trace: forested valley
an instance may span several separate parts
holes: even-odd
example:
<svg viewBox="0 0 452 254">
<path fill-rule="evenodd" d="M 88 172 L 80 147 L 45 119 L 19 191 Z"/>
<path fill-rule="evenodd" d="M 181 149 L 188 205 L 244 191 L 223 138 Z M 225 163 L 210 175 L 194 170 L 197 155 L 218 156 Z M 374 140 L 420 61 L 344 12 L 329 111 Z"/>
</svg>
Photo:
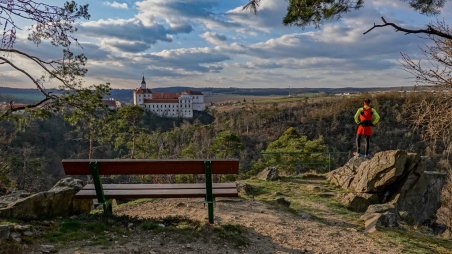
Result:
<svg viewBox="0 0 452 254">
<path fill-rule="evenodd" d="M 196 115 L 193 120 L 167 119 L 158 117 L 132 106 L 126 106 L 114 111 L 105 108 L 81 112 L 72 109 L 62 113 L 54 113 L 38 118 L 27 118 L 26 113 L 1 123 L 0 134 L 1 141 L 0 182 L 3 192 L 14 188 L 35 191 L 47 189 L 64 175 L 61 164 L 61 159 L 106 158 L 169 159 L 240 158 L 241 173 L 239 177 L 249 177 L 268 166 L 279 166 L 290 172 L 313 169 L 323 171 L 341 166 L 352 156 L 356 125 L 352 119 L 364 96 L 371 98 L 373 106 L 382 116 L 381 123 L 375 128 L 375 134 L 372 138 L 372 152 L 394 149 L 402 149 L 435 157 L 440 165 L 442 155 L 435 152 L 445 150 L 438 141 L 436 147 L 426 143 L 412 124 L 412 113 L 421 97 L 432 97 L 419 93 L 395 93 L 365 94 L 354 96 L 326 96 L 293 98 L 289 100 L 244 101 L 222 105 L 212 105 L 206 113 Z M 159 181 L 154 178 L 146 181 Z M 182 181 L 191 179 L 176 179 Z"/>
</svg>

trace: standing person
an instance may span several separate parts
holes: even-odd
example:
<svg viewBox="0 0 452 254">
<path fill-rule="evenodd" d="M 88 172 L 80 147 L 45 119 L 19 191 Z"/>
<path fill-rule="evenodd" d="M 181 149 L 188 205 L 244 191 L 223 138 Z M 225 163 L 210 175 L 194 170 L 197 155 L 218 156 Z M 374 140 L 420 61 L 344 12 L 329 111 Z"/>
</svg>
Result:
<svg viewBox="0 0 452 254">
<path fill-rule="evenodd" d="M 355 122 L 358 124 L 356 139 L 357 153 L 355 154 L 359 157 L 364 155 L 361 152 L 361 137 L 364 136 L 366 137 L 366 144 L 364 157 L 369 158 L 370 140 L 372 133 L 372 127 L 376 125 L 380 121 L 380 117 L 376 110 L 371 107 L 370 103 L 370 99 L 364 99 L 364 103 L 363 107 L 359 108 L 356 113 L 354 117 Z"/>
</svg>

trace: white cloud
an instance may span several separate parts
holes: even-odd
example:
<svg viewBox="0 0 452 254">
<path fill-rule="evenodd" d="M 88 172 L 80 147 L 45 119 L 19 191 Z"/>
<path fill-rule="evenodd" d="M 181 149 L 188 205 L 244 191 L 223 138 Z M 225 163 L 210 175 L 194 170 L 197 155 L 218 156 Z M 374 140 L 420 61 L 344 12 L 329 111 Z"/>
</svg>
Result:
<svg viewBox="0 0 452 254">
<path fill-rule="evenodd" d="M 215 8 L 218 4 L 218 1 L 212 0 L 145 0 L 136 3 L 138 13 L 137 17 L 146 25 L 151 24 L 156 21 L 163 20 L 172 26 L 178 26 L 181 24 L 188 24 L 199 23 L 208 28 L 229 27 L 239 25 L 229 21 L 220 14 L 215 12 Z"/>
<path fill-rule="evenodd" d="M 287 7 L 288 3 L 286 1 L 276 0 L 263 0 L 260 5 L 257 14 L 255 15 L 249 11 L 243 10 L 243 6 L 239 6 L 233 9 L 226 12 L 227 17 L 234 22 L 242 25 L 252 30 L 257 30 L 266 32 L 270 33 L 273 29 L 277 28 L 281 29 L 286 27 L 282 23 L 283 18 L 287 11 Z"/>
<path fill-rule="evenodd" d="M 129 8 L 127 3 L 120 3 L 115 1 L 111 2 L 106 1 L 104 2 L 103 3 L 103 4 L 111 7 L 117 9 L 127 9 Z"/>
<path fill-rule="evenodd" d="M 159 23 L 152 23 L 145 25 L 141 20 L 134 18 L 129 19 L 102 19 L 95 21 L 91 21 L 81 24 L 80 29 L 80 33 L 98 39 L 106 39 L 104 38 L 115 39 L 107 44 L 121 50 L 132 52 L 137 52 L 146 50 L 159 41 L 164 42 L 172 42 L 172 35 L 180 33 L 190 33 L 193 29 L 189 26 L 167 27 Z"/>
<path fill-rule="evenodd" d="M 220 45 L 224 45 L 227 38 L 225 35 L 222 35 L 215 32 L 206 32 L 202 34 L 201 37 L 211 44 L 215 45 L 216 46 Z"/>
</svg>

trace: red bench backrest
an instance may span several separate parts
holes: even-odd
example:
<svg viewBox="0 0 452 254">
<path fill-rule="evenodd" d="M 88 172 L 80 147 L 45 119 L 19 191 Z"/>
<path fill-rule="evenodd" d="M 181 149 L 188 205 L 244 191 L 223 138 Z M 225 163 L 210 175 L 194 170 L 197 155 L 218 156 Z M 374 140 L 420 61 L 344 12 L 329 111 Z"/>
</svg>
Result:
<svg viewBox="0 0 452 254">
<path fill-rule="evenodd" d="M 108 159 L 91 160 L 75 159 L 74 160 L 68 159 L 66 160 L 62 160 L 62 162 L 66 175 L 90 175 L 91 171 L 88 164 L 91 162 L 97 161 L 99 167 L 100 175 L 123 175 L 146 174 L 205 174 L 204 161 L 206 160 L 154 160 Z M 211 160 L 212 174 L 238 174 L 239 166 L 239 160 Z"/>
</svg>

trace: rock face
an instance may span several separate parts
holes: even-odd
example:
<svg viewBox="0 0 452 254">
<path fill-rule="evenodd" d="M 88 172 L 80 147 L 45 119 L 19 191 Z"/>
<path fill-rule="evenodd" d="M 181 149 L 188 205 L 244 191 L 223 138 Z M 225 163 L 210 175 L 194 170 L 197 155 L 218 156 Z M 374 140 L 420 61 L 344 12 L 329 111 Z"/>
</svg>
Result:
<svg viewBox="0 0 452 254">
<path fill-rule="evenodd" d="M 10 203 L 5 207 L 0 209 L 0 217 L 8 218 L 25 219 L 51 218 L 61 216 L 67 216 L 91 211 L 92 204 L 92 200 L 78 199 L 74 198 L 75 193 L 79 191 L 83 186 L 83 181 L 71 178 L 64 178 L 57 183 L 53 188 L 48 191 L 38 193 L 27 196 L 27 197 L 18 199 Z M 9 198 L 5 197 L 4 200 Z"/>
<path fill-rule="evenodd" d="M 397 219 L 403 218 L 407 222 L 413 224 L 421 224 L 429 222 L 434 216 L 437 210 L 440 206 L 440 194 L 442 186 L 445 180 L 444 176 L 440 175 L 425 174 L 425 171 L 434 171 L 427 158 L 422 158 L 416 154 L 398 150 L 379 152 L 372 158 L 368 160 L 361 158 L 354 157 L 342 167 L 330 172 L 327 176 L 328 181 L 349 191 L 342 199 L 343 203 L 350 209 L 361 212 L 366 211 L 366 229 L 369 223 L 369 231 L 377 225 L 384 226 L 392 226 L 397 225 Z M 377 209 L 371 204 L 384 204 L 393 207 L 393 209 Z"/>
<path fill-rule="evenodd" d="M 258 179 L 264 180 L 271 181 L 275 180 L 279 178 L 279 173 L 276 167 L 269 167 L 260 172 L 257 176 Z"/>
</svg>

